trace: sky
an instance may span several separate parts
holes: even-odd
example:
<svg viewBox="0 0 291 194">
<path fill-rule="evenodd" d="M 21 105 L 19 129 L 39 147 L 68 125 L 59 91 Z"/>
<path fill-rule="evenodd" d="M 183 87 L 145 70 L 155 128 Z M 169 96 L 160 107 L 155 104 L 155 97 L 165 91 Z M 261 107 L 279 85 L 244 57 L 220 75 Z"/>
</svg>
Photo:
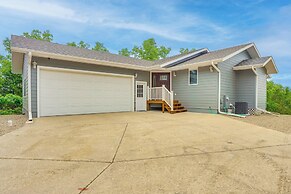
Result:
<svg viewBox="0 0 291 194">
<path fill-rule="evenodd" d="M 122 48 L 131 48 L 135 45 L 141 45 L 144 39 L 154 38 L 158 44 L 172 48 L 170 55 L 178 54 L 180 48 L 206 48 L 213 50 L 251 42 L 255 43 L 262 56 L 273 56 L 280 73 L 272 76 L 273 80 L 285 86 L 291 86 L 291 0 L 175 0 L 93 0 L 54 0 L 50 1 L 38 0 L 0 0 L 0 41 L 12 34 L 20 35 L 24 32 L 30 32 L 34 29 L 45 30 L 50 30 L 54 37 L 53 42 L 64 44 L 73 41 L 78 42 L 82 40 L 93 46 L 96 41 L 101 41 L 113 53 L 117 53 Z M 0 54 L 5 54 L 4 47 L 0 45 Z"/>
</svg>

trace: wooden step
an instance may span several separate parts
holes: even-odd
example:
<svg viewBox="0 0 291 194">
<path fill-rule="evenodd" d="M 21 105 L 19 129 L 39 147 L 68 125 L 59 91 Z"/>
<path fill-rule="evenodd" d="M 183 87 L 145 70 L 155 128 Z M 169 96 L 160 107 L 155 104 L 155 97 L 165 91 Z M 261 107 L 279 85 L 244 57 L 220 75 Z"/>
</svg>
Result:
<svg viewBox="0 0 291 194">
<path fill-rule="evenodd" d="M 183 109 L 185 108 L 182 106 L 174 106 L 174 110 Z"/>
<path fill-rule="evenodd" d="M 169 112 L 172 114 L 184 112 L 187 112 L 187 110 L 185 109 L 180 109 L 171 111 Z"/>
<path fill-rule="evenodd" d="M 149 111 L 150 104 L 162 104 L 162 107 L 164 107 L 163 111 L 165 110 L 172 114 L 178 113 L 185 112 L 187 111 L 183 105 L 182 107 L 182 105 L 178 100 L 174 100 L 174 104 L 173 111 L 171 109 L 166 102 L 165 102 L 161 100 L 148 100 L 147 103 L 148 109 Z"/>
</svg>

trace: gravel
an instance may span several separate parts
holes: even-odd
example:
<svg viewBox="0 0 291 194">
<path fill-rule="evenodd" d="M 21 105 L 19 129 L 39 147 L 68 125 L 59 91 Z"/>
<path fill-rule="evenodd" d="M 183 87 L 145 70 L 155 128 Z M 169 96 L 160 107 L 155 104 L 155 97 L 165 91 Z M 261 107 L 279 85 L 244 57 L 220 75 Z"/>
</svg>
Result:
<svg viewBox="0 0 291 194">
<path fill-rule="evenodd" d="M 249 123 L 257 125 L 263 127 L 279 131 L 287 134 L 291 134 L 291 115 L 284 115 L 276 116 L 265 114 L 261 114 L 263 115 L 255 116 L 249 116 L 245 118 L 243 118 L 231 117 L 234 118 L 234 119 Z"/>
<path fill-rule="evenodd" d="M 24 125 L 27 120 L 27 117 L 24 115 L 0 115 L 0 136 L 4 135 L 5 134 L 20 128 Z M 8 120 L 12 120 L 12 126 L 8 126 Z"/>
</svg>

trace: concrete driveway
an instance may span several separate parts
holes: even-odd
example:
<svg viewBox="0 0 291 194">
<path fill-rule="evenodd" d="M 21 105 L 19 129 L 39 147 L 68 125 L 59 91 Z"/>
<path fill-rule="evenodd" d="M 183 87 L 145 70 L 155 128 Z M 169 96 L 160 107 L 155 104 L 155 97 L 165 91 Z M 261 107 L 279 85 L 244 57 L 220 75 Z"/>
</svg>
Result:
<svg viewBox="0 0 291 194">
<path fill-rule="evenodd" d="M 291 136 L 286 134 L 242 122 L 219 115 L 200 114 L 190 113 L 171 114 L 156 112 L 145 112 L 143 113 L 120 113 L 57 117 L 37 118 L 33 124 L 28 124 L 20 129 L 0 137 L 0 193 L 160 193 L 291 193 Z"/>
</svg>

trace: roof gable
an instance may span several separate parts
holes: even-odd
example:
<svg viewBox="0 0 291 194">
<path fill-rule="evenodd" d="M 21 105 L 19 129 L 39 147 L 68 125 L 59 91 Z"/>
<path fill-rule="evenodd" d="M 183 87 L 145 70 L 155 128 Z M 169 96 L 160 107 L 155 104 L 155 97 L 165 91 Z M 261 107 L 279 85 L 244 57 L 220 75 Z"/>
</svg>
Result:
<svg viewBox="0 0 291 194">
<path fill-rule="evenodd" d="M 270 56 L 266 56 L 268 57 L 261 57 L 252 59 L 248 59 L 241 62 L 235 66 L 234 65 L 233 70 L 243 70 L 255 68 L 262 68 L 262 67 L 266 68 L 267 73 L 270 74 L 274 74 L 278 73 L 278 70 L 274 61 L 272 57 Z"/>
</svg>

